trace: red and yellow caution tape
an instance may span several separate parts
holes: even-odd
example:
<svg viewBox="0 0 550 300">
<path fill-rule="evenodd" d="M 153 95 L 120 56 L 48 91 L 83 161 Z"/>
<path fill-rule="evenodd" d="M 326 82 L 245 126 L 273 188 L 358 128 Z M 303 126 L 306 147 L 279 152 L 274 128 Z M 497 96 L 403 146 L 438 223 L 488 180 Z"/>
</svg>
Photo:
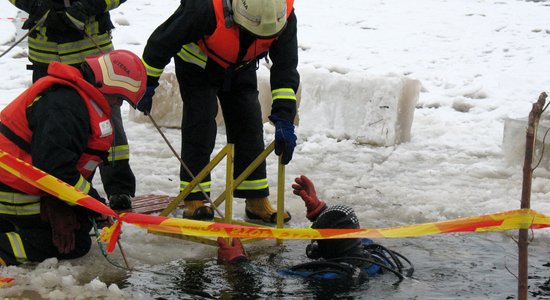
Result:
<svg viewBox="0 0 550 300">
<path fill-rule="evenodd" d="M 8 287 L 12 286 L 15 280 L 14 278 L 8 277 L 1 277 L 0 275 L 0 288 L 4 287 Z"/>
<path fill-rule="evenodd" d="M 323 239 L 346 238 L 391 238 L 414 237 L 445 233 L 462 232 L 502 231 L 514 229 L 541 228 L 550 227 L 550 218 L 531 209 L 521 209 L 499 213 L 432 223 L 418 224 L 377 229 L 329 229 L 283 228 L 258 227 L 200 221 L 176 218 L 128 213 L 120 216 L 120 220 L 133 224 L 151 231 L 156 232 L 196 236 L 283 239 Z"/>
<path fill-rule="evenodd" d="M 41 170 L 13 156 L 6 152 L 0 150 L 0 167 L 15 176 L 23 180 L 29 184 L 46 192 L 58 198 L 76 205 L 80 205 L 102 214 L 118 218 L 118 215 L 109 207 L 92 197 L 82 192 L 76 188 Z"/>
<path fill-rule="evenodd" d="M 16 21 L 21 20 L 19 21 L 24 21 L 28 20 L 28 18 L 24 18 L 12 17 L 2 17 L 4 18 L 0 18 L 0 20 L 12 21 Z"/>
<path fill-rule="evenodd" d="M 550 227 L 550 217 L 529 209 L 522 209 L 493 214 L 458 219 L 432 223 L 418 224 L 377 229 L 327 229 L 281 228 L 258 227 L 209 222 L 132 213 L 125 213 L 118 215 L 107 206 L 77 189 L 42 171 L 0 150 L 0 166 L 30 184 L 66 201 L 86 207 L 99 213 L 115 217 L 118 221 L 109 228 L 105 228 L 100 236 L 101 240 L 108 243 L 107 248 L 109 252 L 113 252 L 123 222 L 129 223 L 153 232 L 167 233 L 192 236 L 252 238 L 285 239 L 323 239 L 346 238 L 391 238 L 416 237 L 437 234 L 457 232 L 471 232 L 500 231 L 516 229 L 536 229 Z"/>
</svg>

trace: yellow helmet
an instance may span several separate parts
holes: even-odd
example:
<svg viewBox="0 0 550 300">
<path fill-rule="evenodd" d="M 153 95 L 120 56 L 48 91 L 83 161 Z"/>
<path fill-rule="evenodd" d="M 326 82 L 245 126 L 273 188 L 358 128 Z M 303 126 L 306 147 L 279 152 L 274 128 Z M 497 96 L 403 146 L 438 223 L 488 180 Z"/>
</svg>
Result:
<svg viewBox="0 0 550 300">
<path fill-rule="evenodd" d="M 232 9 L 234 22 L 249 32 L 260 38 L 267 38 L 276 36 L 285 28 L 287 11 L 287 5 L 286 0 L 233 0 Z"/>
</svg>

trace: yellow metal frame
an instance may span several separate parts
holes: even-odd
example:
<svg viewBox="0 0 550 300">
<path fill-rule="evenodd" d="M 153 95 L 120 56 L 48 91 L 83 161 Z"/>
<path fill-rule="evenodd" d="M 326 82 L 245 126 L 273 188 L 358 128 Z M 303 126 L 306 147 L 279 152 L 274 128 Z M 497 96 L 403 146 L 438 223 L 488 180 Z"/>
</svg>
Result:
<svg viewBox="0 0 550 300">
<path fill-rule="evenodd" d="M 183 199 L 191 193 L 192 189 L 200 183 L 222 160 L 225 156 L 227 158 L 226 175 L 226 188 L 216 199 L 213 204 L 217 207 L 225 201 L 225 214 L 224 218 L 217 217 L 213 218 L 215 222 L 230 224 L 235 224 L 260 227 L 267 227 L 257 224 L 233 219 L 233 192 L 269 155 L 274 149 L 274 142 L 271 142 L 264 150 L 236 179 L 233 179 L 234 161 L 234 144 L 228 144 L 219 151 L 216 155 L 195 177 L 187 186 L 187 187 L 176 196 L 160 214 L 162 216 L 168 216 L 173 210 L 177 208 Z M 285 174 L 285 166 L 281 163 L 281 159 L 279 156 L 277 189 L 278 193 L 277 200 L 277 213 L 276 228 L 284 228 L 284 196 Z M 204 237 L 186 236 L 162 233 L 150 232 L 156 234 L 173 237 L 209 245 L 217 246 L 216 240 Z M 242 239 L 243 243 L 249 242 L 256 239 Z M 282 244 L 282 240 L 277 240 L 278 245 Z"/>
</svg>

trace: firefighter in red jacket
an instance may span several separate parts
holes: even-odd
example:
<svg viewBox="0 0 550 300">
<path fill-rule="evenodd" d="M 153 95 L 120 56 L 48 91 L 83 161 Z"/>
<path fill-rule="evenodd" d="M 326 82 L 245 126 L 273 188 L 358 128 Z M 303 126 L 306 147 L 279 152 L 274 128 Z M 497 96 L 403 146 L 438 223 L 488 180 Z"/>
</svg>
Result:
<svg viewBox="0 0 550 300">
<path fill-rule="evenodd" d="M 111 105 L 120 104 L 126 99 L 134 108 L 145 93 L 146 71 L 139 57 L 127 50 L 116 50 L 100 56 L 88 57 L 79 69 L 57 62 L 50 63 L 47 76 L 39 80 L 3 109 L 0 113 L 0 148 L 71 185 L 99 200 L 105 202 L 91 185 L 91 177 L 97 166 L 107 160 L 108 151 L 112 145 L 114 133 L 111 121 Z M 51 257 L 62 259 L 76 258 L 84 255 L 89 251 L 91 244 L 89 233 L 92 227 L 91 217 L 100 217 L 95 213 L 81 206 L 73 206 L 28 184 L 4 170 L 0 170 L 0 265 L 16 265 L 28 262 L 38 262 Z"/>
<path fill-rule="evenodd" d="M 293 121 L 296 114 L 296 93 L 299 85 L 296 18 L 293 7 L 293 0 L 182 0 L 178 9 L 151 34 L 144 50 L 143 57 L 148 76 L 148 87 L 143 100 L 137 108 L 147 114 L 151 110 L 154 91 L 165 66 L 174 58 L 177 77 L 183 102 L 182 139 L 182 158 L 194 175 L 198 174 L 209 161 L 215 145 L 217 126 L 215 119 L 218 107 L 217 98 L 220 102 L 226 127 L 227 142 L 235 144 L 235 176 L 240 175 L 245 169 L 264 149 L 262 116 L 258 96 L 256 72 L 260 59 L 269 57 L 272 63 L 270 70 L 270 79 L 273 99 L 270 119 L 275 126 L 275 153 L 282 156 L 282 163 L 289 164 L 296 144 Z M 233 196 L 246 199 L 246 214 L 249 219 L 260 219 L 266 222 L 275 223 L 276 213 L 268 199 L 269 192 L 265 161 L 237 187 Z M 213 210 L 204 204 L 204 196 L 198 185 L 185 200 L 184 217 L 199 219 L 212 219 Z M 193 178 L 181 167 L 180 172 L 180 190 L 185 189 Z M 200 185 L 204 191 L 210 192 L 211 180 L 209 175 Z M 290 215 L 285 212 L 284 221 L 290 220 Z"/>
</svg>

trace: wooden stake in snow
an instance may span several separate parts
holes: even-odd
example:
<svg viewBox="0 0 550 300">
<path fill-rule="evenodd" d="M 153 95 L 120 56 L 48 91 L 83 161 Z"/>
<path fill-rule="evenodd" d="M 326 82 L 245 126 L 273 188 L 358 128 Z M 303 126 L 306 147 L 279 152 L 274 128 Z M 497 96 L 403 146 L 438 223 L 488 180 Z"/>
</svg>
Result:
<svg viewBox="0 0 550 300">
<path fill-rule="evenodd" d="M 530 208 L 530 200 L 532 181 L 532 175 L 533 171 L 532 167 L 533 155 L 535 147 L 536 133 L 541 115 L 544 110 L 547 94 L 543 92 L 539 97 L 538 101 L 532 105 L 532 109 L 529 115 L 526 136 L 526 147 L 523 171 L 523 180 L 522 189 L 521 208 L 524 209 Z M 518 246 L 518 300 L 528 300 L 528 229 L 519 229 Z"/>
</svg>

